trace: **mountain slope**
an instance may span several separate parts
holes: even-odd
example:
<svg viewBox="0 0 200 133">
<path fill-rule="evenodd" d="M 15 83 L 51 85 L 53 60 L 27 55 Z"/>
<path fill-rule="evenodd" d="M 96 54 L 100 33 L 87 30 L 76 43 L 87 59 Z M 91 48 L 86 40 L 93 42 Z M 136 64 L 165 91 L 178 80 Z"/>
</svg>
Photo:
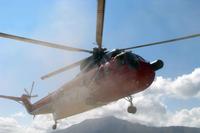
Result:
<svg viewBox="0 0 200 133">
<path fill-rule="evenodd" d="M 56 131 L 53 133 L 200 133 L 200 129 L 199 128 L 181 127 L 149 127 L 139 124 L 135 124 L 124 120 L 118 119 L 114 117 L 107 117 L 103 118 L 86 120 L 79 124 L 75 125 L 63 130 Z"/>
</svg>

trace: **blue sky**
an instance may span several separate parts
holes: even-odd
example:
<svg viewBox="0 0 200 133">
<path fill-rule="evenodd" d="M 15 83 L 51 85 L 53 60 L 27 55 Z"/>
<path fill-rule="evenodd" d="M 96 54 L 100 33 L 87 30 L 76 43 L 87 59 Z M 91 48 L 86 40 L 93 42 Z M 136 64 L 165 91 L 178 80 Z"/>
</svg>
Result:
<svg viewBox="0 0 200 133">
<path fill-rule="evenodd" d="M 114 48 L 122 48 L 151 42 L 164 40 L 196 33 L 200 33 L 200 7 L 199 9 L 200 1 L 196 0 L 124 0 L 107 0 L 106 9 L 104 31 L 103 46 L 110 50 Z M 67 44 L 71 46 L 91 49 L 95 46 L 96 20 L 96 0 L 54 0 L 42 1 L 38 0 L 30 1 L 23 0 L 17 1 L 2 1 L 0 3 L 0 32 L 4 32 L 44 40 Z M 1 83 L 0 94 L 13 95 L 21 95 L 23 88 L 31 86 L 32 81 L 36 79 L 36 86 L 35 93 L 38 93 L 40 97 L 44 96 L 75 76 L 79 69 L 72 70 L 45 81 L 41 81 L 39 77 L 55 69 L 75 61 L 89 55 L 82 53 L 74 53 L 51 49 L 5 39 L 0 39 L 0 81 Z M 179 76 L 192 73 L 192 71 L 200 66 L 199 54 L 200 44 L 200 38 L 194 39 L 173 43 L 176 45 L 149 47 L 133 51 L 150 61 L 161 59 L 165 62 L 165 67 L 156 74 L 165 78 L 175 79 Z M 195 97 L 184 99 L 171 98 L 163 99 L 163 103 L 168 107 L 168 110 L 174 112 L 185 108 L 190 109 L 195 107 L 199 107 L 200 99 Z M 9 116 L 17 112 L 25 112 L 21 106 L 9 101 L 4 100 L 0 100 L 0 117 Z M 30 118 L 26 116 L 27 122 Z M 23 123 L 24 120 L 19 119 Z"/>
</svg>

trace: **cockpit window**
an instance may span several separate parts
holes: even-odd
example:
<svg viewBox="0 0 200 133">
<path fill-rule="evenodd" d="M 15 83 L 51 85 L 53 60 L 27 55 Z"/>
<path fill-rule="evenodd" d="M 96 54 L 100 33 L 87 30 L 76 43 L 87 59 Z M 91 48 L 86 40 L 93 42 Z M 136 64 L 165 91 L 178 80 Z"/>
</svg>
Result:
<svg viewBox="0 0 200 133">
<path fill-rule="evenodd" d="M 146 62 L 146 60 L 140 56 L 138 55 L 135 56 L 139 59 L 138 60 Z"/>
<path fill-rule="evenodd" d="M 134 68 L 138 68 L 139 66 L 139 61 L 136 55 L 131 52 L 127 52 L 126 55 L 126 62 L 128 63 L 129 67 Z"/>
<path fill-rule="evenodd" d="M 120 65 L 129 64 L 127 65 L 131 68 L 138 68 L 139 64 L 139 61 L 136 55 L 130 52 L 122 52 L 114 57 L 117 59 L 117 63 Z"/>
</svg>

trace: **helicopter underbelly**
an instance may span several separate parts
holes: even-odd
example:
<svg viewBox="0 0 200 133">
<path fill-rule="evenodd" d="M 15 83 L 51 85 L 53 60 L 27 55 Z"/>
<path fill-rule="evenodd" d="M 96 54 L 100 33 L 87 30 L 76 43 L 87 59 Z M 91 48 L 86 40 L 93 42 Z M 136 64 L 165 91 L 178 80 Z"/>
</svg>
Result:
<svg viewBox="0 0 200 133">
<path fill-rule="evenodd" d="M 81 113 L 99 106 L 102 106 L 100 105 L 91 105 L 87 103 L 87 99 L 88 99 L 91 93 L 91 88 L 87 86 L 89 81 L 90 82 L 93 84 L 92 80 L 89 80 L 89 76 L 87 79 L 85 76 L 87 75 L 84 75 L 85 79 L 86 79 L 85 81 L 81 75 L 81 77 L 79 76 L 59 89 L 59 91 L 55 92 L 53 98 L 54 96 L 54 99 L 52 103 L 53 115 L 55 120 L 61 119 L 67 117 L 77 114 Z M 91 74 L 90 76 L 95 74 L 96 70 L 95 70 L 90 73 Z"/>
<path fill-rule="evenodd" d="M 84 112 L 91 109 L 95 108 L 97 106 L 90 105 L 85 102 L 88 97 L 89 92 L 88 88 L 78 86 L 80 87 L 74 87 L 73 89 L 69 89 L 69 90 L 63 92 L 63 94 L 59 94 L 59 96 L 55 103 L 54 101 L 53 107 L 54 113 L 54 115 L 53 113 L 55 121 L 56 120 L 71 116 L 77 114 Z"/>
</svg>

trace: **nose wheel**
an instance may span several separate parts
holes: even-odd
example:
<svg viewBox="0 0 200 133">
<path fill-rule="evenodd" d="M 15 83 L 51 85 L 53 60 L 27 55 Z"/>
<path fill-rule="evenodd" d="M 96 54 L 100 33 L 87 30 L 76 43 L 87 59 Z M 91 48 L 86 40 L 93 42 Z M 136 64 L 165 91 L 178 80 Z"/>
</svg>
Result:
<svg viewBox="0 0 200 133">
<path fill-rule="evenodd" d="M 137 108 L 133 105 L 133 97 L 131 96 L 127 96 L 129 97 L 125 98 L 130 104 L 131 105 L 127 108 L 127 112 L 133 114 L 135 114 L 137 112 Z"/>
</svg>

